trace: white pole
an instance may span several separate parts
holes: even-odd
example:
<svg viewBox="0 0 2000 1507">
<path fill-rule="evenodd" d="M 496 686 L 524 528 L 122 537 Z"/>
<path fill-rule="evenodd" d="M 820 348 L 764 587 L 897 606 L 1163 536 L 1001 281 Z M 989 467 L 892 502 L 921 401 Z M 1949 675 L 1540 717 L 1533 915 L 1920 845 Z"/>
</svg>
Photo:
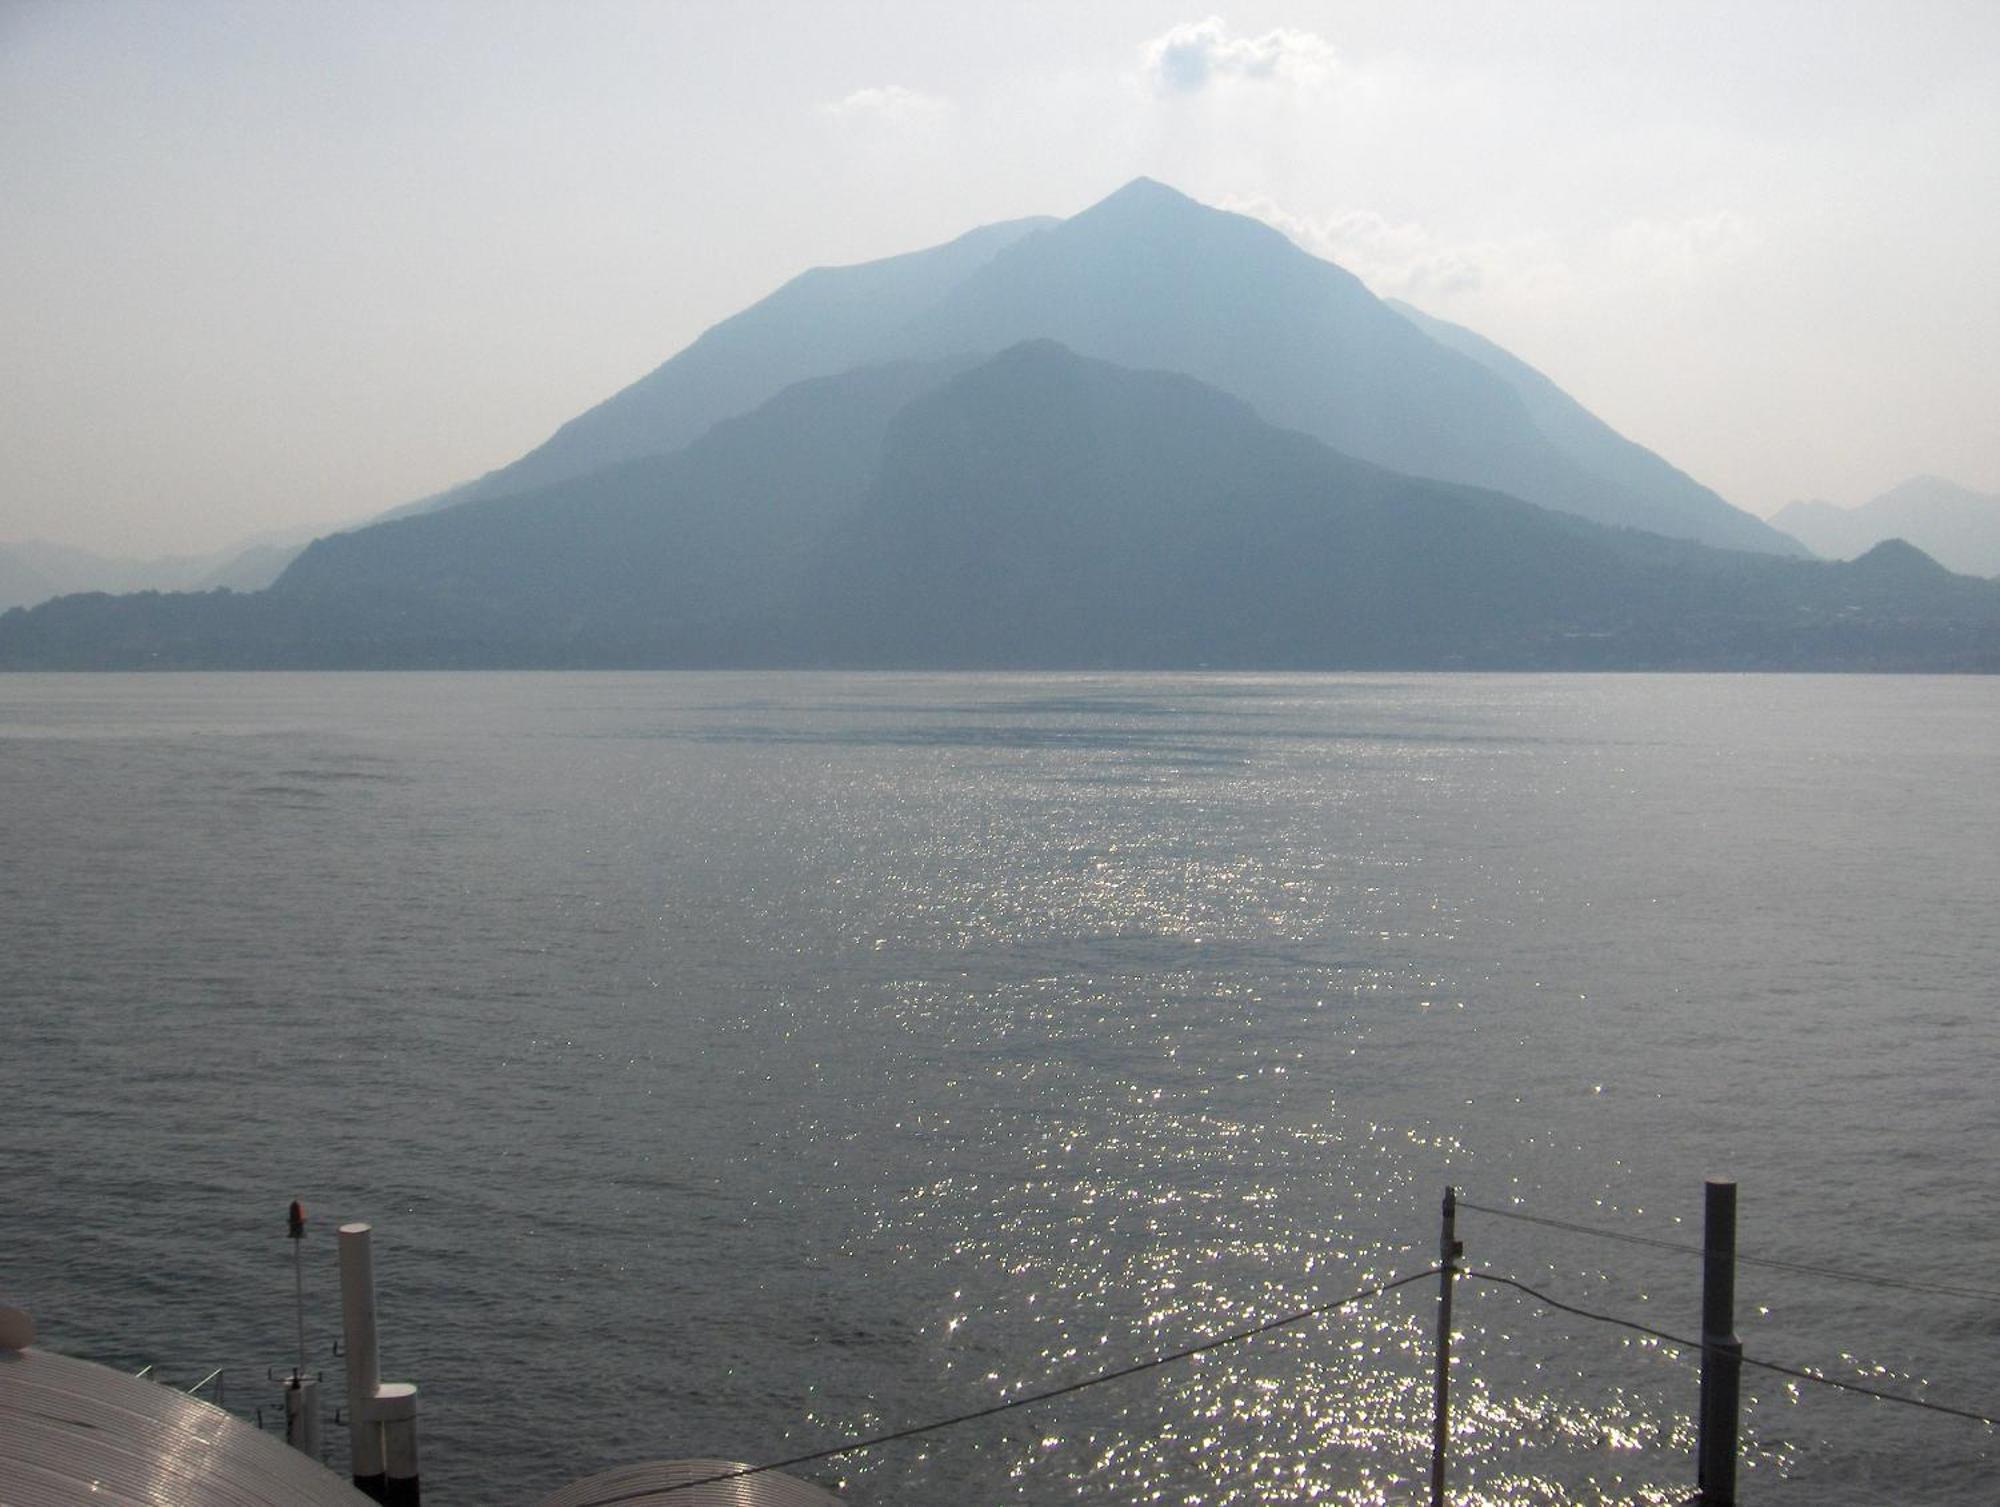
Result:
<svg viewBox="0 0 2000 1507">
<path fill-rule="evenodd" d="M 370 1238 L 371 1226 L 364 1222 L 341 1225 L 338 1231 L 346 1357 L 348 1411 L 351 1441 L 351 1473 L 358 1490 L 380 1502 L 385 1488 L 382 1428 L 374 1410 L 379 1385 L 378 1346 Z"/>
<path fill-rule="evenodd" d="M 323 1454 L 320 1384 L 317 1378 L 300 1376 L 285 1388 L 287 1444 L 319 1461 Z"/>
<path fill-rule="evenodd" d="M 375 1400 L 376 1415 L 381 1421 L 385 1452 L 385 1507 L 421 1507 L 416 1420 L 418 1389 L 413 1383 L 390 1382 L 379 1385 Z"/>
</svg>

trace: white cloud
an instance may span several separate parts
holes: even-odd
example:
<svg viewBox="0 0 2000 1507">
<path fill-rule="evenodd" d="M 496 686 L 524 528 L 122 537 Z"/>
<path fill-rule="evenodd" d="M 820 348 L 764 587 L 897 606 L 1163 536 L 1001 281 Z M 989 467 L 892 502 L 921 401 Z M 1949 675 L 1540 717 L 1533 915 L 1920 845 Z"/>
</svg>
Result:
<svg viewBox="0 0 2000 1507">
<path fill-rule="evenodd" d="M 1466 248 L 1443 246 L 1423 225 L 1394 222 L 1371 210 L 1346 210 L 1318 218 L 1290 213 L 1267 199 L 1240 201 L 1229 206 L 1278 227 L 1304 248 L 1341 265 L 1383 293 L 1408 294 L 1431 284 L 1454 291 L 1478 286 L 1483 277 L 1479 261 Z"/>
<path fill-rule="evenodd" d="M 1725 211 L 1668 219 L 1634 218 L 1603 227 L 1578 228 L 1566 234 L 1540 233 L 1503 238 L 1451 240 L 1419 222 L 1392 220 L 1370 209 L 1347 209 L 1318 217 L 1296 213 L 1264 196 L 1233 196 L 1221 206 L 1272 224 L 1305 249 L 1353 272 L 1379 295 L 1442 303 L 1467 297 L 1518 305 L 1590 305 L 1624 296 L 1655 297 L 1671 288 L 1699 284 L 1752 255 L 1763 245 L 1760 231 L 1744 217 Z"/>
<path fill-rule="evenodd" d="M 1697 281 L 1715 270 L 1738 262 L 1760 247 L 1762 238 L 1753 224 L 1733 212 L 1722 211 L 1674 220 L 1634 218 L 1615 227 L 1602 239 L 1606 255 L 1638 275 L 1652 280 Z"/>
<path fill-rule="evenodd" d="M 1230 196 L 1221 207 L 1256 218 L 1280 230 L 1307 251 L 1332 261 L 1359 277 L 1382 296 L 1453 295 L 1485 287 L 1504 263 L 1518 261 L 1522 249 L 1489 242 L 1446 243 L 1420 223 L 1392 221 L 1373 210 L 1351 209 L 1316 217 L 1291 212 L 1271 199 L 1259 196 Z"/>
<path fill-rule="evenodd" d="M 936 121 L 950 109 L 950 100 L 893 84 L 860 89 L 827 105 L 825 111 L 838 119 L 856 121 L 875 121 L 889 124 L 926 123 Z"/>
<path fill-rule="evenodd" d="M 1259 36 L 1232 36 L 1221 17 L 1211 16 L 1203 21 L 1182 23 L 1149 42 L 1142 49 L 1144 72 L 1158 92 L 1165 94 L 1198 94 L 1219 79 L 1282 80 L 1301 85 L 1318 85 L 1329 79 L 1337 59 L 1332 46 L 1314 32 L 1276 28 Z"/>
</svg>

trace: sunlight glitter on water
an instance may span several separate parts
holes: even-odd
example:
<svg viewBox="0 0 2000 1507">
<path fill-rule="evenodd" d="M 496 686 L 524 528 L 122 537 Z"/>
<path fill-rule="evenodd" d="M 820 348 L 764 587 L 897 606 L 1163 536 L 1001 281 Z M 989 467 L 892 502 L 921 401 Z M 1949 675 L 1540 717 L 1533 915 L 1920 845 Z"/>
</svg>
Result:
<svg viewBox="0 0 2000 1507">
<path fill-rule="evenodd" d="M 1939 1275 L 1937 1253 L 2000 1237 L 2000 1208 L 1936 1148 L 1992 1145 L 1982 1089 L 2000 1070 L 1991 1008 L 2000 842 L 1991 805 L 1951 799 L 1988 775 L 2000 717 L 1978 689 L 1663 677 L 1616 680 L 642 676 L 140 682 L 5 750 L 0 895 L 11 929 L 0 1089 L 35 1112 L 9 1229 L 10 1280 L 31 1284 L 69 1346 L 121 1361 L 138 1342 L 261 1373 L 291 1278 L 264 1225 L 273 1182 L 378 1225 L 390 1343 L 435 1401 L 425 1452 L 440 1497 L 498 1501 L 625 1458 L 718 1451 L 765 1459 L 1018 1396 L 1277 1317 L 1430 1264 L 1443 1184 L 1636 1233 L 1686 1239 L 1703 1172 L 1727 1163 L 1745 1180 L 1746 1240 Z M 1432 1294 L 1422 1285 L 1177 1366 L 825 1467 L 857 1507 L 933 1502 L 1409 1502 L 1428 1472 Z M 1692 1359 L 1467 1283 L 1459 1289 L 1453 1499 L 1496 1506 L 1679 1501 L 1690 1487 Z M 1745 1466 L 1772 1507 L 1977 1499 L 1992 1446 L 1880 1408 L 1779 1384 L 1748 1386 Z M 1741 1328 L 1776 1355 L 1960 1397 L 1985 1385 L 1965 1306 L 1867 1302 L 1745 1272 Z M 1699 1295 L 1682 1258 L 1464 1217 L 1469 1260 L 1679 1333 Z"/>
</svg>

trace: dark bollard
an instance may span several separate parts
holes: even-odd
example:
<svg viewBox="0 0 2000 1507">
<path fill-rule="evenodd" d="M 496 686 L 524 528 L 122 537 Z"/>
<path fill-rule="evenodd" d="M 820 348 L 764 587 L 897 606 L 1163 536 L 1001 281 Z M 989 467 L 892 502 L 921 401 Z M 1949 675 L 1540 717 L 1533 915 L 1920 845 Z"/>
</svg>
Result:
<svg viewBox="0 0 2000 1507">
<path fill-rule="evenodd" d="M 1742 1346 L 1734 1332 L 1734 1289 L 1736 1242 L 1737 1187 L 1733 1179 L 1711 1178 L 1705 1182 L 1704 1265 L 1698 1459 L 1698 1501 L 1705 1507 L 1734 1507 Z"/>
</svg>

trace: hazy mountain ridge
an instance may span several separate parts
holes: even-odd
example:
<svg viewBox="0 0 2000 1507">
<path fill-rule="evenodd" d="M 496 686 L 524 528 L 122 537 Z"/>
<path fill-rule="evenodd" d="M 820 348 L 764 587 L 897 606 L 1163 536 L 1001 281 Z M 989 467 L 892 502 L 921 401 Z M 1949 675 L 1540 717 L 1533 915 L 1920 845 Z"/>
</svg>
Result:
<svg viewBox="0 0 2000 1507">
<path fill-rule="evenodd" d="M 2000 575 L 2000 494 L 1983 494 L 1938 477 L 1921 476 L 1911 479 L 1857 507 L 1843 508 L 1822 500 L 1793 501 L 1772 518 L 1773 525 L 1791 532 L 1821 555 L 1837 559 L 1853 558 L 1886 539 L 1906 539 L 1955 572 L 1988 576 Z"/>
<path fill-rule="evenodd" d="M 1007 247 L 912 325 L 912 348 L 997 349 L 1023 339 L 1052 338 L 1082 354 L 1137 368 L 1179 371 L 1245 399 L 1271 423 L 1309 433 L 1344 452 L 1406 473 L 1494 488 L 1603 522 L 1651 527 L 1712 543 L 1795 553 L 1797 546 L 1709 493 L 1700 504 L 1633 498 L 1618 480 L 1591 474 L 1542 434 L 1516 391 L 1485 367 L 1436 340 L 1370 293 L 1358 279 L 1257 220 L 1204 206 L 1152 180 L 1139 179 L 1083 212 Z"/>
<path fill-rule="evenodd" d="M 902 258 L 809 272 L 732 318 L 508 468 L 309 546 L 266 592 L 72 597 L 0 617 L 0 667 L 887 665 L 2000 669 L 2000 589 L 1948 573 L 1915 549 L 1882 547 L 1850 566 L 1826 565 L 1591 416 L 1544 376 L 1473 333 L 1377 299 L 1356 279 L 1258 221 L 1210 209 L 1143 178 L 1066 221 L 1011 221 Z"/>
<path fill-rule="evenodd" d="M 1520 397 L 1536 427 L 1579 466 L 1615 486 L 1634 503 L 1624 523 L 1666 535 L 1685 534 L 1684 519 L 1702 519 L 1704 542 L 1797 555 L 1811 553 L 1777 526 L 1739 510 L 1652 451 L 1620 434 L 1573 399 L 1543 373 L 1478 333 L 1431 315 L 1401 300 L 1385 301 L 1434 340 L 1469 357 L 1500 378 Z"/>
<path fill-rule="evenodd" d="M 2000 587 L 1944 573 L 1910 549 L 1841 566 L 1732 551 L 1597 525 L 1485 490 L 1398 475 L 1266 423 L 1240 400 L 1175 373 L 1131 371 L 1034 341 L 979 363 L 895 364 L 802 383 L 676 455 L 648 458 L 522 496 L 496 498 L 318 541 L 272 590 L 253 594 L 71 598 L 0 617 L 0 664 L 15 668 L 804 665 L 1524 668 L 2000 668 Z"/>
<path fill-rule="evenodd" d="M 0 612 L 9 608 L 30 606 L 60 594 L 47 577 L 28 560 L 16 553 L 13 546 L 0 544 Z"/>
<path fill-rule="evenodd" d="M 810 268 L 755 304 L 717 324 L 651 373 L 564 424 L 550 439 L 513 463 L 417 506 L 428 507 L 526 490 L 688 444 L 719 421 L 746 413 L 794 383 L 907 354 L 946 356 L 946 351 L 900 352 L 892 336 L 898 327 L 1007 245 L 1053 221 L 1031 218 L 980 227 L 938 246 L 852 266 Z"/>
</svg>

